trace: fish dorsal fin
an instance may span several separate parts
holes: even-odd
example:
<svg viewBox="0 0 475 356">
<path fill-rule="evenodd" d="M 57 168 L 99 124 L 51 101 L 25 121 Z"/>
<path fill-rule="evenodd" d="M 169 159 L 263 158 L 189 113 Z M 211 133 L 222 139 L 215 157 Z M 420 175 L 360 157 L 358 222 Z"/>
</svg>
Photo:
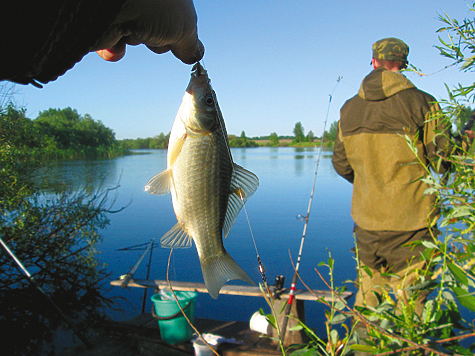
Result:
<svg viewBox="0 0 475 356">
<path fill-rule="evenodd" d="M 259 185 L 259 180 L 257 176 L 251 172 L 234 163 L 234 167 L 231 181 L 230 192 L 224 226 L 224 236 L 227 237 L 239 213 L 243 206 L 243 202 L 246 203 L 249 198 L 255 193 Z M 242 200 L 240 199 L 242 194 Z"/>
<path fill-rule="evenodd" d="M 172 173 L 171 169 L 168 169 L 154 176 L 146 183 L 145 187 L 145 191 L 149 191 L 149 194 L 160 195 L 164 195 L 170 193 L 172 182 Z"/>
<path fill-rule="evenodd" d="M 162 247 L 167 248 L 188 248 L 192 246 L 192 239 L 181 227 L 178 222 L 174 227 L 167 232 L 160 240 Z"/>
</svg>

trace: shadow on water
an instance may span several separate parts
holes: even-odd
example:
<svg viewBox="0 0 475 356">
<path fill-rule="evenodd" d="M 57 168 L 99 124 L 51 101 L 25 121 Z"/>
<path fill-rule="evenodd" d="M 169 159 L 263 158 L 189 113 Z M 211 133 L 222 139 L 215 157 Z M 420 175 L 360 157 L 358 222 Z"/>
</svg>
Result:
<svg viewBox="0 0 475 356">
<path fill-rule="evenodd" d="M 111 210 L 113 202 L 108 197 L 111 189 L 98 190 L 96 184 L 102 179 L 104 171 L 91 169 L 66 169 L 60 165 L 56 165 L 62 169 L 63 175 L 55 173 L 40 185 L 51 183 L 49 188 L 26 197 L 23 203 L 15 206 L 2 205 L 3 219 L 0 228 L 0 236 L 13 252 L 18 261 L 4 251 L 0 255 L 0 297 L 2 311 L 0 317 L 0 351 L 2 355 L 52 355 L 56 354 L 58 332 L 63 329 L 63 342 L 67 334 L 73 344 L 70 324 L 75 324 L 77 330 L 84 330 L 105 316 L 105 309 L 113 305 L 112 300 L 103 296 L 104 285 L 107 285 L 109 275 L 104 264 L 96 258 L 96 246 L 101 239 L 100 232 L 109 222 L 107 215 Z M 79 176 L 86 177 L 87 184 L 82 184 L 70 178 Z M 77 184 L 87 187 L 79 190 L 70 190 Z M 45 172 L 52 172 L 49 166 Z M 31 274 L 31 279 L 27 278 L 27 274 Z"/>
</svg>

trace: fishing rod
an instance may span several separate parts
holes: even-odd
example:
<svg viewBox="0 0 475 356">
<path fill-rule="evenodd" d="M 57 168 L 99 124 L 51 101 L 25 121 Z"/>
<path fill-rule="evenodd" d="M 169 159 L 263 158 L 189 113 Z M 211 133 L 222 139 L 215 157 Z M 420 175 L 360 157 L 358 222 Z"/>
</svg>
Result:
<svg viewBox="0 0 475 356">
<path fill-rule="evenodd" d="M 290 289 L 288 301 L 285 307 L 284 312 L 284 316 L 281 333 L 281 343 L 283 344 L 285 337 L 288 321 L 288 317 L 286 317 L 289 313 L 293 302 L 298 278 L 298 272 L 300 264 L 303 247 L 306 235 L 311 208 L 316 184 L 316 180 L 321 156 L 322 154 L 322 149 L 324 140 L 325 130 L 329 114 L 329 111 L 333 94 L 335 90 L 342 78 L 342 76 L 337 77 L 337 82 L 331 94 L 329 95 L 329 99 L 327 111 L 324 123 L 323 132 L 321 137 L 320 148 L 315 170 L 313 183 L 310 196 L 306 217 L 302 217 L 300 214 L 298 217 L 305 221 L 299 252 Z"/>
<path fill-rule="evenodd" d="M 94 347 L 81 332 L 72 322 L 69 317 L 65 314 L 53 300 L 41 287 L 35 280 L 26 268 L 5 243 L 0 237 L 0 243 L 7 252 L 12 258 L 15 262 L 20 270 L 27 276 L 29 282 L 35 286 L 46 298 L 51 304 L 63 319 L 66 323 L 74 332 L 86 347 L 87 349 L 91 349 Z"/>
<path fill-rule="evenodd" d="M 145 256 L 152 247 L 154 244 L 154 239 L 152 239 L 149 244 L 147 248 L 142 255 L 136 264 L 130 271 L 130 272 L 125 275 L 121 276 L 122 282 L 120 287 L 125 288 L 129 285 L 128 284 L 133 277 L 136 271 L 140 265 Z"/>
<path fill-rule="evenodd" d="M 154 239 L 152 239 L 150 246 L 151 246 L 150 251 L 148 264 L 147 269 L 146 278 L 148 281 L 150 274 L 151 265 L 152 261 L 152 258 L 154 246 Z M 147 289 L 149 288 L 144 288 L 144 291 L 142 305 L 142 315 L 145 311 L 145 309 L 147 294 Z"/>
<path fill-rule="evenodd" d="M 149 242 L 145 242 L 147 243 L 144 243 L 127 247 L 118 249 L 115 251 L 131 251 L 140 250 L 144 250 L 145 246 L 148 246 L 149 244 Z M 152 247 L 154 247 L 158 244 L 154 244 L 154 246 Z"/>
</svg>

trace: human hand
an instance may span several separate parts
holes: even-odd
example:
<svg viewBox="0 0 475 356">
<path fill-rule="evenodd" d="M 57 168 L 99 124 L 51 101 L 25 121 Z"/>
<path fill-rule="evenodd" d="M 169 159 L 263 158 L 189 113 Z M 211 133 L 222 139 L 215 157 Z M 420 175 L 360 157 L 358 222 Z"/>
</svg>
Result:
<svg viewBox="0 0 475 356">
<path fill-rule="evenodd" d="M 103 38 L 97 44 L 94 49 L 103 59 L 114 62 L 122 59 L 125 55 L 127 45 L 134 45 L 145 44 L 151 51 L 160 54 L 170 51 L 179 59 L 186 64 L 192 64 L 200 60 L 204 53 L 204 46 L 198 38 L 197 29 L 197 17 L 192 0 L 128 0 L 112 26 Z"/>
</svg>

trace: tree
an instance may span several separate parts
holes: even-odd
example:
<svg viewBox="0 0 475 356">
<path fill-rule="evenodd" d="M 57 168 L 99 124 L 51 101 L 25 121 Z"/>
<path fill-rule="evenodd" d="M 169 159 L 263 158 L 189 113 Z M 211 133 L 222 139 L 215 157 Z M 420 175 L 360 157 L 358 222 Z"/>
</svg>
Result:
<svg viewBox="0 0 475 356">
<path fill-rule="evenodd" d="M 315 138 L 314 134 L 312 130 L 310 130 L 307 136 L 308 142 L 313 142 L 314 138 Z"/>
<path fill-rule="evenodd" d="M 297 122 L 293 130 L 293 134 L 295 135 L 295 142 L 303 142 L 304 140 L 305 135 L 304 134 L 304 130 L 303 126 L 301 122 Z"/>
<path fill-rule="evenodd" d="M 109 221 L 106 214 L 112 211 L 107 207 L 107 190 L 90 195 L 83 192 L 62 192 L 44 193 L 38 185 L 37 168 L 41 161 L 29 154 L 28 146 L 35 137 L 31 137 L 32 121 L 24 117 L 25 110 L 10 106 L 0 110 L 0 236 L 26 268 L 31 272 L 36 284 L 70 317 L 76 322 L 94 321 L 101 317 L 100 308 L 110 304 L 100 293 L 101 282 L 106 276 L 105 268 L 95 260 L 95 246 L 100 239 L 99 230 L 105 227 Z M 44 342 L 52 339 L 54 331 L 64 322 L 37 289 L 30 284 L 12 258 L 2 251 L 0 255 L 0 297 L 2 308 L 0 315 L 0 327 L 3 335 L 0 349 L 14 355 L 39 355 Z"/>
<path fill-rule="evenodd" d="M 34 123 L 37 126 L 39 134 L 43 137 L 52 139 L 56 144 L 57 149 L 97 148 L 102 146 L 109 147 L 116 144 L 115 136 L 114 132 L 100 121 L 96 121 L 88 114 L 82 116 L 74 109 L 68 107 L 64 109 L 50 109 L 40 112 Z"/>
<path fill-rule="evenodd" d="M 329 131 L 325 131 L 324 134 L 324 139 L 325 143 L 327 141 L 333 142 L 335 141 L 338 128 L 338 121 L 334 121 L 330 126 Z"/>
<path fill-rule="evenodd" d="M 0 211 L 15 210 L 23 201 L 27 196 L 33 192 L 33 186 L 29 178 L 32 173 L 29 164 L 31 157 L 22 153 L 29 141 L 28 136 L 31 132 L 31 121 L 25 118 L 25 114 L 26 110 L 14 108 L 11 104 L 5 109 L 0 109 L 0 207 Z"/>
<path fill-rule="evenodd" d="M 157 149 L 163 149 L 168 147 L 168 143 L 169 137 L 170 134 L 166 135 L 164 133 L 160 133 L 159 135 L 153 137 L 150 141 L 150 148 Z"/>
<path fill-rule="evenodd" d="M 248 139 L 247 139 L 244 134 L 244 138 L 242 137 L 244 133 L 244 130 L 241 135 L 241 137 L 238 137 L 234 135 L 228 135 L 228 138 L 230 147 L 240 147 L 244 148 L 251 147 L 257 147 L 258 145 L 255 141 Z"/>
<path fill-rule="evenodd" d="M 240 137 L 242 139 L 246 139 L 246 136 L 245 131 L 242 131 Z"/>
<path fill-rule="evenodd" d="M 269 139 L 271 145 L 273 146 L 277 146 L 279 143 L 279 139 L 277 133 L 274 132 L 270 134 Z"/>
</svg>

